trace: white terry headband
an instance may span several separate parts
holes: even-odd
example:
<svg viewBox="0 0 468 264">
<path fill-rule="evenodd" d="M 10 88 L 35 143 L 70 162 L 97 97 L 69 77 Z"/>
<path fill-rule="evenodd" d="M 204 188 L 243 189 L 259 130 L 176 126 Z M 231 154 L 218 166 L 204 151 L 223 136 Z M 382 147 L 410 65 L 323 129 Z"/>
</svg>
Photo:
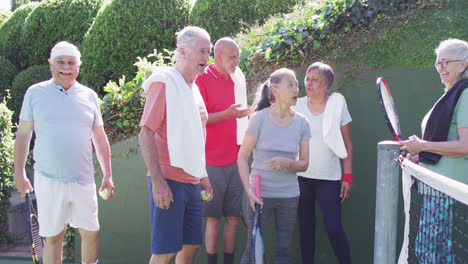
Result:
<svg viewBox="0 0 468 264">
<path fill-rule="evenodd" d="M 81 54 L 79 50 L 73 45 L 67 42 L 63 41 L 56 44 L 52 49 L 50 55 L 50 59 L 53 63 L 54 58 L 58 57 L 59 56 L 71 56 L 75 57 L 78 61 L 78 62 L 82 62 L 80 60 Z"/>
</svg>

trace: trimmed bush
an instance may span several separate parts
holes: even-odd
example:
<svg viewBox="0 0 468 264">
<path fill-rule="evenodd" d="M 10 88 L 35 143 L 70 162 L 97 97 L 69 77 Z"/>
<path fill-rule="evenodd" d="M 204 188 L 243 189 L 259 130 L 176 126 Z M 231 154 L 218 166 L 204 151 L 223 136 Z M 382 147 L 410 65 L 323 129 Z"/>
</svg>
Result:
<svg viewBox="0 0 468 264">
<path fill-rule="evenodd" d="M 24 45 L 22 41 L 22 30 L 24 22 L 29 15 L 38 4 L 39 3 L 31 3 L 20 7 L 13 12 L 13 13 L 0 27 L 0 55 L 6 58 L 12 62 L 20 69 L 24 69 L 28 66 L 27 60 L 25 54 L 23 50 Z"/>
<path fill-rule="evenodd" d="M 255 18 L 260 22 L 258 23 L 263 24 L 266 19 L 275 14 L 288 13 L 292 12 L 295 5 L 304 3 L 304 0 L 257 0 L 255 7 L 256 13 Z"/>
<path fill-rule="evenodd" d="M 6 94 L 5 90 L 9 88 L 11 83 L 13 79 L 17 73 L 17 69 L 15 65 L 10 61 L 4 57 L 0 56 L 0 101 Z"/>
<path fill-rule="evenodd" d="M 10 0 L 10 4 L 11 8 L 10 10 L 13 11 L 20 7 L 21 6 L 27 4 L 31 2 L 40 2 L 43 0 Z"/>
<path fill-rule="evenodd" d="M 19 73 L 14 79 L 11 86 L 10 93 L 10 98 L 7 102 L 7 106 L 14 112 L 12 121 L 17 123 L 19 116 L 25 92 L 31 85 L 47 80 L 51 78 L 51 74 L 49 65 L 35 65 L 24 70 Z"/>
<path fill-rule="evenodd" d="M 5 21 L 6 21 L 11 14 L 9 11 L 5 11 L 0 9 L 0 25 Z"/>
<path fill-rule="evenodd" d="M 51 48 L 58 42 L 64 40 L 68 41 L 77 45 L 82 41 L 83 37 L 91 25 L 98 11 L 102 4 L 103 0 L 50 0 L 41 3 L 29 16 L 26 20 L 22 32 L 24 50 L 29 60 L 29 65 L 37 65 L 46 63 L 50 55 Z"/>
<path fill-rule="evenodd" d="M 81 46 L 82 58 L 83 63 L 81 67 L 80 82 L 102 94 L 103 86 L 110 80 L 117 80 L 124 75 L 129 79 L 134 78 L 136 69 L 134 63 L 138 56 L 143 57 L 150 53 L 155 49 L 161 50 L 165 48 L 174 49 L 175 43 L 175 33 L 187 25 L 190 5 L 186 0 L 114 0 L 101 10 L 94 23 L 85 37 Z"/>
<path fill-rule="evenodd" d="M 210 34 L 213 42 L 222 37 L 235 35 L 248 27 L 255 21 L 255 5 L 252 4 L 253 0 L 197 0 L 195 3 L 190 16 L 190 22 L 192 25 L 196 25 L 206 29 Z"/>
<path fill-rule="evenodd" d="M 304 3 L 304 0 L 217 0 L 196 0 L 190 16 L 190 23 L 205 28 L 211 35 L 213 42 L 222 37 L 227 36 L 233 36 L 247 29 L 256 22 L 263 24 L 266 19 L 275 14 L 282 13 L 288 13 L 292 12 L 295 5 Z"/>
<path fill-rule="evenodd" d="M 11 120 L 12 112 L 7 108 L 4 100 L 0 104 L 0 154 L 1 152 L 0 159 L 0 245 L 5 244 L 11 239 L 11 235 L 8 231 L 8 211 L 10 206 L 9 199 L 13 190 L 13 147 L 14 145 L 12 129 L 13 128 Z"/>
</svg>

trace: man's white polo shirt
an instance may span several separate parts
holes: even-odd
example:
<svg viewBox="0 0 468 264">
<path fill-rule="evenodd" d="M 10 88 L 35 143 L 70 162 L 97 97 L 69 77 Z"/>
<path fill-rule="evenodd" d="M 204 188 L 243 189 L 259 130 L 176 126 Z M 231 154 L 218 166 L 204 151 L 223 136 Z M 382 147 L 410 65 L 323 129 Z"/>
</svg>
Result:
<svg viewBox="0 0 468 264">
<path fill-rule="evenodd" d="M 94 174 L 91 133 L 93 127 L 102 126 L 103 122 L 99 106 L 98 96 L 93 90 L 76 82 L 67 90 L 55 84 L 52 79 L 31 86 L 25 94 L 19 120 L 34 121 L 34 131 L 36 136 L 33 154 L 35 162 L 34 168 L 43 176 L 60 181 L 69 182 L 76 182 L 84 184 L 94 183 Z"/>
</svg>

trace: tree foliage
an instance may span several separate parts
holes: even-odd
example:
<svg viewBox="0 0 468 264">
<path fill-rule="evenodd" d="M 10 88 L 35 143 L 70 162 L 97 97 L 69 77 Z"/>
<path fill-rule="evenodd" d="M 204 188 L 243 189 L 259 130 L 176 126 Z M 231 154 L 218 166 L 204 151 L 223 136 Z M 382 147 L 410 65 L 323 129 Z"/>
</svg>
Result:
<svg viewBox="0 0 468 264">
<path fill-rule="evenodd" d="M 41 3 L 29 16 L 25 22 L 22 32 L 24 51 L 28 57 L 29 65 L 37 65 L 46 63 L 49 57 L 51 48 L 59 41 L 65 40 L 75 44 L 81 43 L 83 37 L 90 27 L 102 4 L 103 0 L 49 0 Z"/>
<path fill-rule="evenodd" d="M 10 86 L 11 82 L 17 73 L 17 69 L 15 65 L 7 59 L 1 56 L 0 57 L 0 99 L 4 97 L 6 95 L 6 91 L 9 87 Z"/>
<path fill-rule="evenodd" d="M 226 36 L 233 36 L 238 33 L 246 30 L 256 22 L 262 24 L 266 19 L 272 15 L 280 13 L 287 13 L 291 12 L 296 4 L 301 4 L 305 0 L 196 0 L 190 16 L 190 23 L 205 28 L 210 34 L 213 40 Z"/>
<path fill-rule="evenodd" d="M 224 36 L 232 36 L 248 28 L 255 20 L 255 5 L 252 5 L 252 0 L 197 0 L 195 3 L 190 16 L 190 23 L 201 27 L 207 30 L 210 34 L 213 41 Z"/>
<path fill-rule="evenodd" d="M 0 244 L 6 244 L 11 237 L 8 231 L 9 224 L 8 221 L 8 211 L 10 207 L 9 199 L 13 190 L 13 145 L 14 145 L 12 129 L 13 128 L 11 120 L 12 112 L 7 108 L 4 100 L 0 104 L 0 154 L 1 152 L 0 159 Z"/>
<path fill-rule="evenodd" d="M 187 25 L 190 5 L 186 0 L 114 0 L 101 10 L 94 23 L 85 37 L 81 46 L 82 56 L 81 77 L 80 81 L 100 93 L 107 81 L 119 79 L 123 75 L 131 79 L 135 74 L 134 62 L 138 56 L 142 57 L 156 49 L 161 50 L 165 48 L 173 49 L 175 45 L 175 33 Z"/>
<path fill-rule="evenodd" d="M 49 65 L 36 65 L 30 67 L 25 70 L 21 71 L 14 79 L 11 85 L 10 92 L 10 98 L 7 102 L 8 108 L 14 111 L 13 118 L 13 122 L 18 122 L 19 115 L 21 108 L 25 92 L 31 85 L 47 80 L 51 78 L 51 74 Z"/>
<path fill-rule="evenodd" d="M 2 10 L 0 8 L 0 25 L 5 21 L 6 21 L 11 14 L 11 12 Z"/>
<path fill-rule="evenodd" d="M 19 69 L 23 69 L 27 67 L 27 58 L 23 48 L 24 47 L 22 35 L 22 31 L 24 23 L 26 19 L 29 15 L 38 5 L 38 3 L 29 3 L 31 4 L 24 5 L 14 11 L 12 15 L 2 24 L 0 26 L 0 56 L 2 56 L 14 63 Z"/>
</svg>

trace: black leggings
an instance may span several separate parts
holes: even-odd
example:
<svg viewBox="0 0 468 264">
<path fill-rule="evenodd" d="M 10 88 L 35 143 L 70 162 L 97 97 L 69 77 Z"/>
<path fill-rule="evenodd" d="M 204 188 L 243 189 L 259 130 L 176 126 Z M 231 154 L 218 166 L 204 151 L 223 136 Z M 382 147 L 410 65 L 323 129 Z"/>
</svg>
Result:
<svg viewBox="0 0 468 264">
<path fill-rule="evenodd" d="M 300 190 L 300 196 L 298 210 L 298 215 L 300 231 L 300 242 L 302 258 L 303 263 L 311 264 L 314 263 L 315 243 L 315 228 L 316 224 L 315 213 L 315 202 L 317 200 L 322 213 L 325 226 L 329 239 L 335 254 L 341 264 L 346 264 L 351 263 L 351 259 L 349 243 L 341 222 L 341 209 L 340 190 L 341 186 L 340 181 L 336 181 L 309 179 L 299 176 L 298 178 Z"/>
</svg>

